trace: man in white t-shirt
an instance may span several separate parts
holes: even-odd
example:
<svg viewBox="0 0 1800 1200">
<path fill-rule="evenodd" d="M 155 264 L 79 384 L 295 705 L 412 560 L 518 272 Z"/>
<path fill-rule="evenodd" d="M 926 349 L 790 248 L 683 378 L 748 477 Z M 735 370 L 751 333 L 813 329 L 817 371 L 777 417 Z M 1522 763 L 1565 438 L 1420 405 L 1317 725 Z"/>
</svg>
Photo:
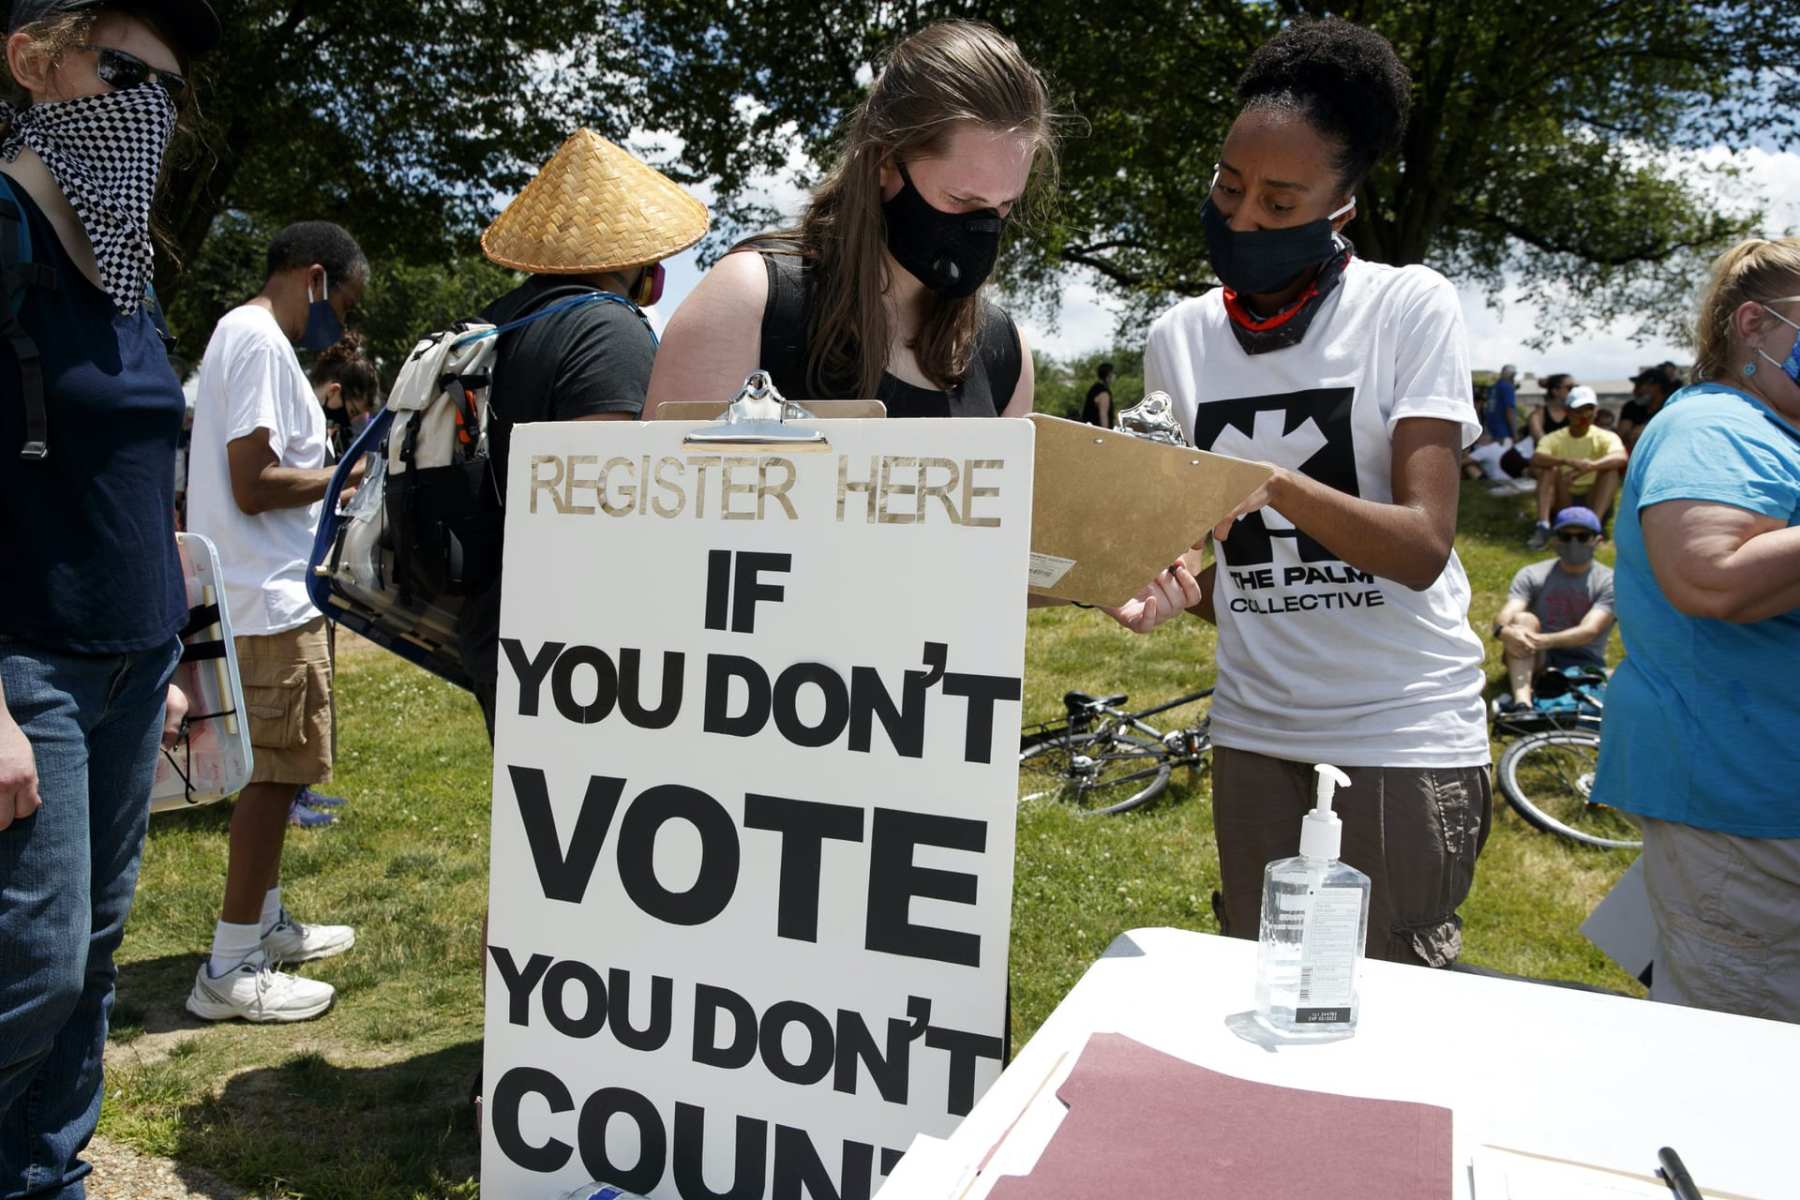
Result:
<svg viewBox="0 0 1800 1200">
<path fill-rule="evenodd" d="M 304 577 L 329 480 L 325 416 L 293 348 L 323 349 L 341 337 L 343 320 L 367 286 L 368 262 L 350 234 L 330 222 L 308 221 L 285 228 L 269 246 L 267 279 L 260 294 L 220 319 L 201 362 L 190 460 L 189 529 L 211 539 L 218 552 L 234 632 L 253 751 L 253 776 L 235 801 L 224 899 L 209 961 L 201 967 L 186 1003 L 190 1012 L 207 1019 L 241 1018 L 257 1022 L 302 1020 L 324 1013 L 335 995 L 329 984 L 275 971 L 275 965 L 332 956 L 351 948 L 355 935 L 348 926 L 308 925 L 293 918 L 281 903 L 280 862 L 290 808 L 301 788 L 329 779 L 333 747 L 332 676 L 325 620 L 309 600 Z"/>
</svg>

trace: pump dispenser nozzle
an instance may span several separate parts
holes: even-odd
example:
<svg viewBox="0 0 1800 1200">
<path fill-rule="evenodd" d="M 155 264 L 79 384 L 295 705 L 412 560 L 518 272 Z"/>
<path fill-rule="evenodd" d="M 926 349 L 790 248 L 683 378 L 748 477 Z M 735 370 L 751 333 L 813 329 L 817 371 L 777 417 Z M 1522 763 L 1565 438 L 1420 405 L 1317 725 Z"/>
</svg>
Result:
<svg viewBox="0 0 1800 1200">
<path fill-rule="evenodd" d="M 1318 776 L 1315 809 L 1308 813 L 1303 821 L 1300 843 L 1301 856 L 1311 859 L 1336 860 L 1341 851 L 1342 821 L 1332 810 L 1334 790 L 1339 786 L 1350 787 L 1351 781 L 1345 773 L 1333 765 L 1320 763 L 1314 767 Z"/>
</svg>

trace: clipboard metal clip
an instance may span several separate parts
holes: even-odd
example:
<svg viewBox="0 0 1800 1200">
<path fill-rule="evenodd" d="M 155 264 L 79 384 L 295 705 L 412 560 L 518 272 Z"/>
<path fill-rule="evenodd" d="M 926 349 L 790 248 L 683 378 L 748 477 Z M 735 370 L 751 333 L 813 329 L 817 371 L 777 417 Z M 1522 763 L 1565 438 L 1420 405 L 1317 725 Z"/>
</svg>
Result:
<svg viewBox="0 0 1800 1200">
<path fill-rule="evenodd" d="M 829 450 L 829 441 L 823 433 L 796 423 L 815 419 L 812 413 L 783 397 L 764 370 L 751 373 L 719 422 L 690 432 L 683 440 L 684 447 L 723 448 L 761 446 L 791 452 L 810 452 Z"/>
<path fill-rule="evenodd" d="M 1119 413 L 1117 426 L 1120 431 L 1150 441 L 1179 446 L 1188 445 L 1173 412 L 1171 399 L 1166 392 L 1157 391 L 1149 394 L 1138 404 Z"/>
</svg>

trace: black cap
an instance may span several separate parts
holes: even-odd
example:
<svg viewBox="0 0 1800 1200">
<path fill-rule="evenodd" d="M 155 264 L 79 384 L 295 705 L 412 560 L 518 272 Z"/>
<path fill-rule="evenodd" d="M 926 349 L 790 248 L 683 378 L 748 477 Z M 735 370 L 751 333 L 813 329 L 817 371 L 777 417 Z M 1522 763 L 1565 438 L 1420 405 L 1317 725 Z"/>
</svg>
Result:
<svg viewBox="0 0 1800 1200">
<path fill-rule="evenodd" d="M 221 24 L 207 0 L 12 0 L 7 32 L 16 32 L 26 25 L 61 14 L 100 8 L 113 8 L 126 12 L 141 13 L 152 19 L 177 45 L 177 49 L 189 56 L 201 55 L 213 49 L 221 39 Z"/>
<path fill-rule="evenodd" d="M 1630 382 L 1634 385 L 1649 382 L 1661 382 L 1663 378 L 1662 373 L 1656 368 L 1645 368 L 1631 378 Z"/>
</svg>

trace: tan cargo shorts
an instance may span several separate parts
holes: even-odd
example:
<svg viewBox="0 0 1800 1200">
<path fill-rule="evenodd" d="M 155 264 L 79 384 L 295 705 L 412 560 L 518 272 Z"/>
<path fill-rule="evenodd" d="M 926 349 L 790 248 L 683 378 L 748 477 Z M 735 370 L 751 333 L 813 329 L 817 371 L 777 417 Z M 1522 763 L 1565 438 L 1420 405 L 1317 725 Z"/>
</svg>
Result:
<svg viewBox="0 0 1800 1200">
<path fill-rule="evenodd" d="M 1654 1000 L 1774 1020 L 1800 1022 L 1800 839 L 1742 837 L 1641 816 L 1645 884 L 1659 936 L 1649 998 Z"/>
<path fill-rule="evenodd" d="M 1343 823 L 1341 859 L 1371 877 L 1367 957 L 1434 967 L 1452 965 L 1461 951 L 1459 908 L 1472 884 L 1476 859 L 1488 836 L 1492 815 L 1492 783 L 1488 766 L 1452 768 L 1347 767 L 1352 786 L 1337 790 L 1333 806 Z M 1215 746 L 1213 800 L 1222 879 L 1221 923 L 1227 935 L 1252 939 L 1258 936 L 1264 868 L 1270 861 L 1298 855 L 1302 818 L 1314 805 L 1316 783 L 1312 765 Z"/>
<path fill-rule="evenodd" d="M 254 756 L 251 782 L 273 782 L 301 786 L 328 781 L 333 764 L 333 715 L 332 666 L 325 619 L 320 616 L 305 625 L 276 634 L 240 636 L 234 639 Z"/>
</svg>

